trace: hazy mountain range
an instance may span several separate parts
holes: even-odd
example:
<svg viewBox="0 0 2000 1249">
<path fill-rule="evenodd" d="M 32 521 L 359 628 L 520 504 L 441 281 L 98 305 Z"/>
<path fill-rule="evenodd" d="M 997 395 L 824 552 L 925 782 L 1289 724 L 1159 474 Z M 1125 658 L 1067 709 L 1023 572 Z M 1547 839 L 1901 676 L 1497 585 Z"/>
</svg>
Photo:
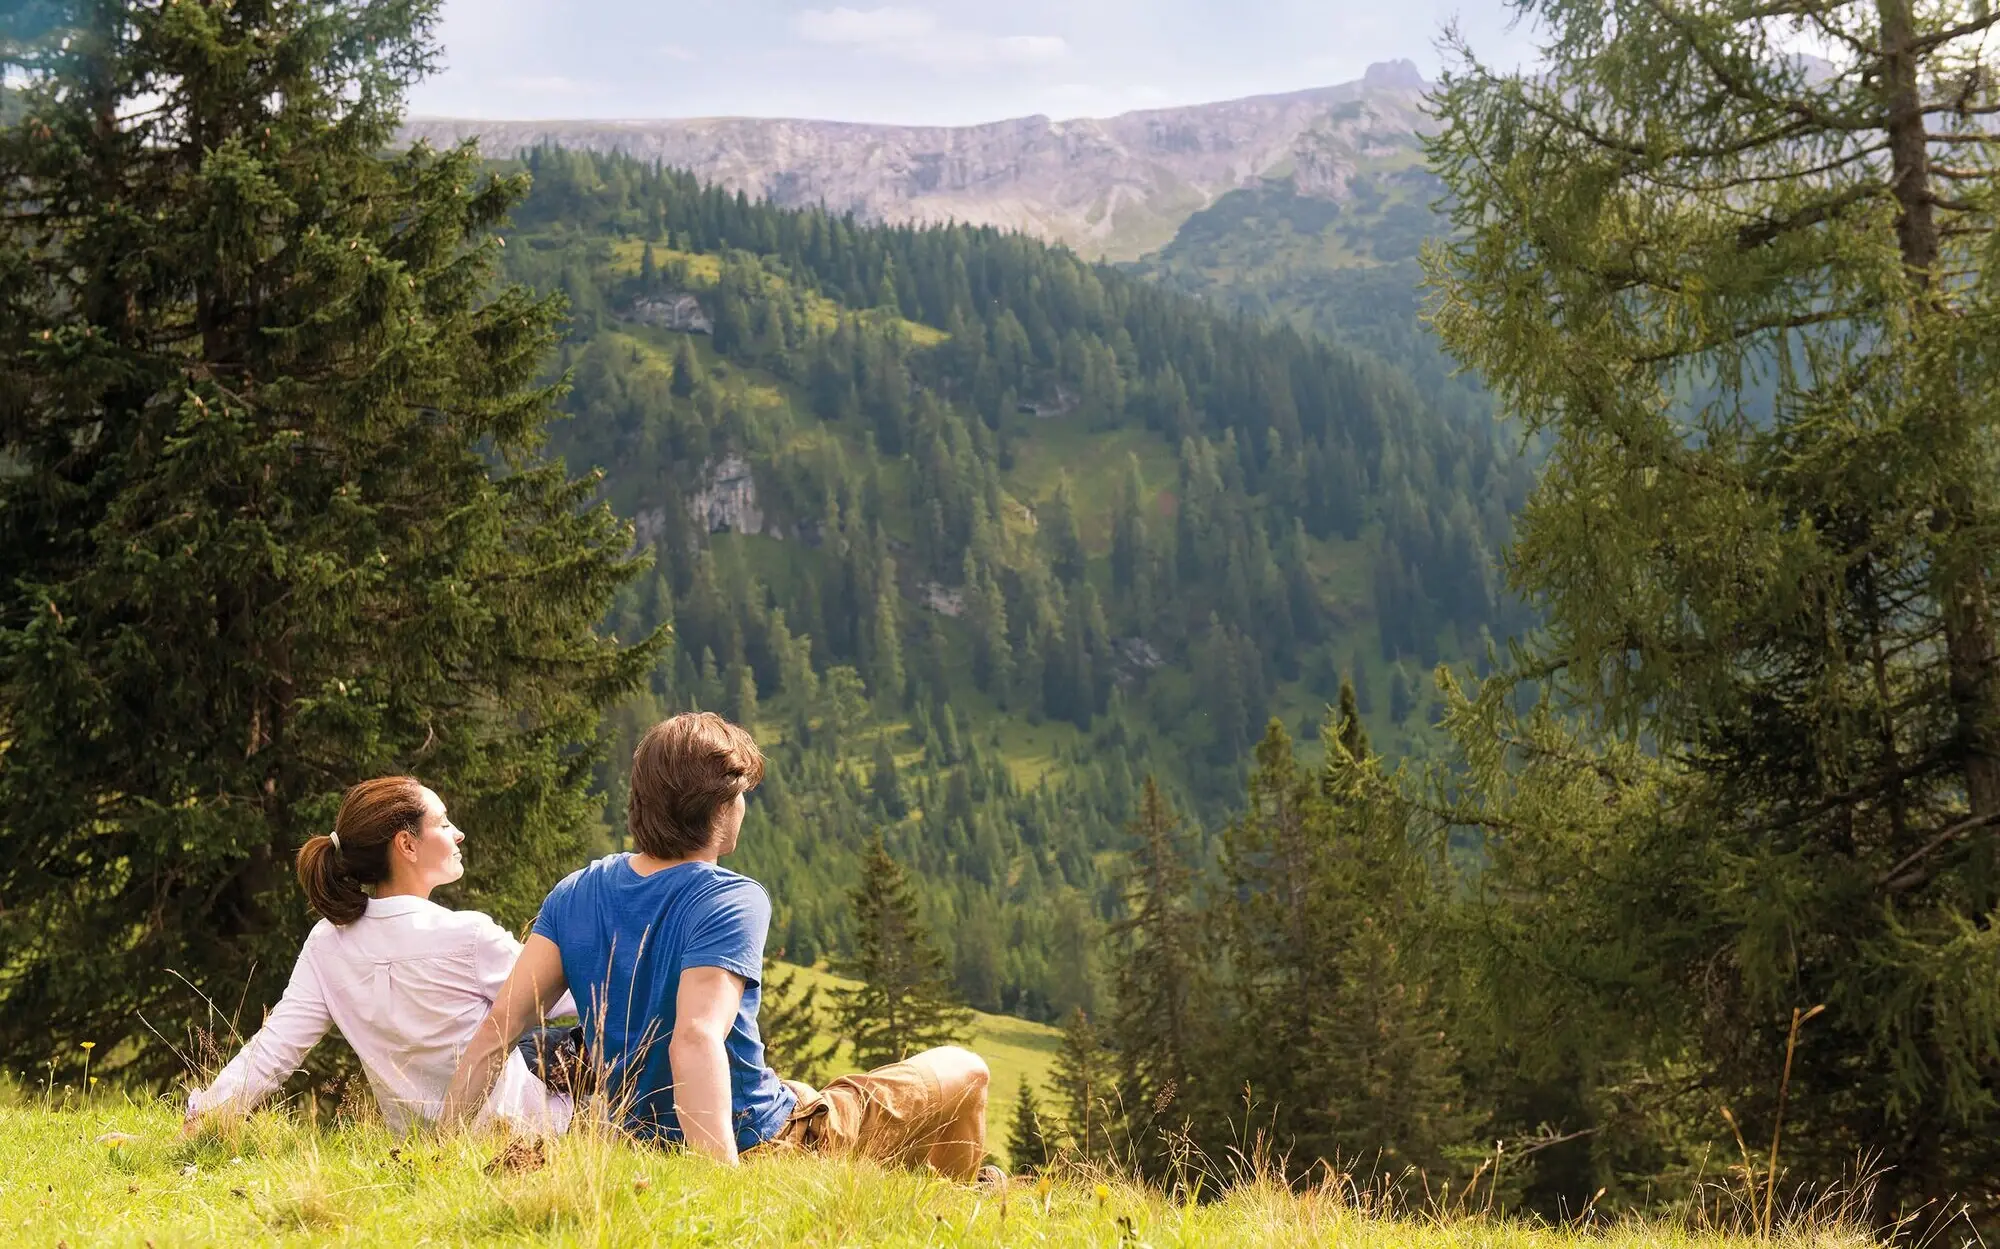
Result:
<svg viewBox="0 0 2000 1249">
<path fill-rule="evenodd" d="M 812 120 L 732 118 L 665 120 L 520 121 L 413 118 L 404 134 L 442 145 L 477 136 L 488 155 L 502 156 L 545 143 L 660 161 L 780 206 L 824 205 L 874 223 L 957 221 L 1010 228 L 1067 244 L 1091 259 L 1132 260 L 1167 245 L 1187 220 L 1231 191 L 1282 180 L 1298 195 L 1339 204 L 1352 198 L 1355 176 L 1414 165 L 1423 80 L 1410 61 L 1373 64 L 1359 81 L 1300 92 L 1130 113 L 1107 119 L 1051 120 L 1043 115 L 965 127 L 891 126 Z"/>
</svg>

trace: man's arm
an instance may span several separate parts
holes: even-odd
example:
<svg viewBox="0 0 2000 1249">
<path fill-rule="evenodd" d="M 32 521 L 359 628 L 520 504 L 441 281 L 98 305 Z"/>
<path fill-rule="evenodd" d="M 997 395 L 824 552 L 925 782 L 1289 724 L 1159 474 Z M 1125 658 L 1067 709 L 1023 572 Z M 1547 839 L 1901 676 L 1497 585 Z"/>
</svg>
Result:
<svg viewBox="0 0 2000 1249">
<path fill-rule="evenodd" d="M 441 1126 L 457 1124 L 476 1114 L 485 1103 L 506 1060 L 508 1049 L 567 989 L 558 946 L 540 933 L 530 935 L 505 983 L 501 986 L 493 1006 L 462 1053 L 438 1120 Z"/>
<path fill-rule="evenodd" d="M 719 967 L 703 966 L 684 969 L 678 984 L 674 1030 L 669 1045 L 675 1109 L 684 1141 L 689 1147 L 732 1166 L 738 1158 L 731 1116 L 731 1086 L 724 1042 L 740 1008 L 746 985 L 744 978 Z"/>
</svg>

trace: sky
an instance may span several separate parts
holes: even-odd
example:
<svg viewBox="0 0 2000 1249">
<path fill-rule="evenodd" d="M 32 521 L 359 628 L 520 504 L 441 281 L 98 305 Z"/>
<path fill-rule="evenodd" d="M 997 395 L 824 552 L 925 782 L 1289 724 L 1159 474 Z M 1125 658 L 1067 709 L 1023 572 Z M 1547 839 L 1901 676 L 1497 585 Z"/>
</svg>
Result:
<svg viewBox="0 0 2000 1249">
<path fill-rule="evenodd" d="M 1533 32 L 1500 0 L 913 0 L 802 3 L 792 0 L 447 0 L 440 30 L 445 70 L 413 91 L 410 110 L 417 115 L 509 119 L 753 116 L 955 125 L 1031 115 L 1089 117 L 1334 84 L 1359 78 L 1371 62 L 1407 58 L 1430 78 L 1440 66 L 1439 35 L 1454 17 L 1482 60 L 1510 66 L 1533 59 Z"/>
</svg>

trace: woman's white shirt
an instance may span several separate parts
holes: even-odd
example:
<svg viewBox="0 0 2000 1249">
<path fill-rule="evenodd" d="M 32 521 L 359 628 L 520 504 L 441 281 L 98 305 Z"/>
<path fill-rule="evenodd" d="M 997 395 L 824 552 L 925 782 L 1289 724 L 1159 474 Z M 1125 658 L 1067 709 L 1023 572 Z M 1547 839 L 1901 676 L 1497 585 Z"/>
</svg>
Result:
<svg viewBox="0 0 2000 1249">
<path fill-rule="evenodd" d="M 436 1119 L 460 1054 L 491 1007 L 520 952 L 522 945 L 484 913 L 450 910 L 411 895 L 369 900 L 363 917 L 343 927 L 321 919 L 308 936 L 283 996 L 257 1033 L 208 1088 L 190 1096 L 189 1116 L 227 1107 L 244 1113 L 286 1080 L 330 1026 L 336 1026 L 360 1059 L 388 1126 L 399 1133 L 416 1117 Z M 477 1120 L 503 1119 L 527 1131 L 565 1131 L 572 1113 L 569 1098 L 549 1092 L 511 1046 L 507 1063 Z M 553 1019 L 576 1013 L 567 993 L 548 1014 Z"/>
</svg>

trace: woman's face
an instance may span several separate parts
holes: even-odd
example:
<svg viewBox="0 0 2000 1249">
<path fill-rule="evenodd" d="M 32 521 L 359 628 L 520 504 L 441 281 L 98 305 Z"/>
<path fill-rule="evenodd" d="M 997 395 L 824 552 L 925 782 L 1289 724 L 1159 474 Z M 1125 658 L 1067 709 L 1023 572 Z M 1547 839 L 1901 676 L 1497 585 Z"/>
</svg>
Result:
<svg viewBox="0 0 2000 1249">
<path fill-rule="evenodd" d="M 453 825 L 443 801 L 428 787 L 422 789 L 424 816 L 416 834 L 399 834 L 392 852 L 392 872 L 404 877 L 413 891 L 424 891 L 459 880 L 465 874 L 461 846 L 465 835 Z"/>
</svg>

